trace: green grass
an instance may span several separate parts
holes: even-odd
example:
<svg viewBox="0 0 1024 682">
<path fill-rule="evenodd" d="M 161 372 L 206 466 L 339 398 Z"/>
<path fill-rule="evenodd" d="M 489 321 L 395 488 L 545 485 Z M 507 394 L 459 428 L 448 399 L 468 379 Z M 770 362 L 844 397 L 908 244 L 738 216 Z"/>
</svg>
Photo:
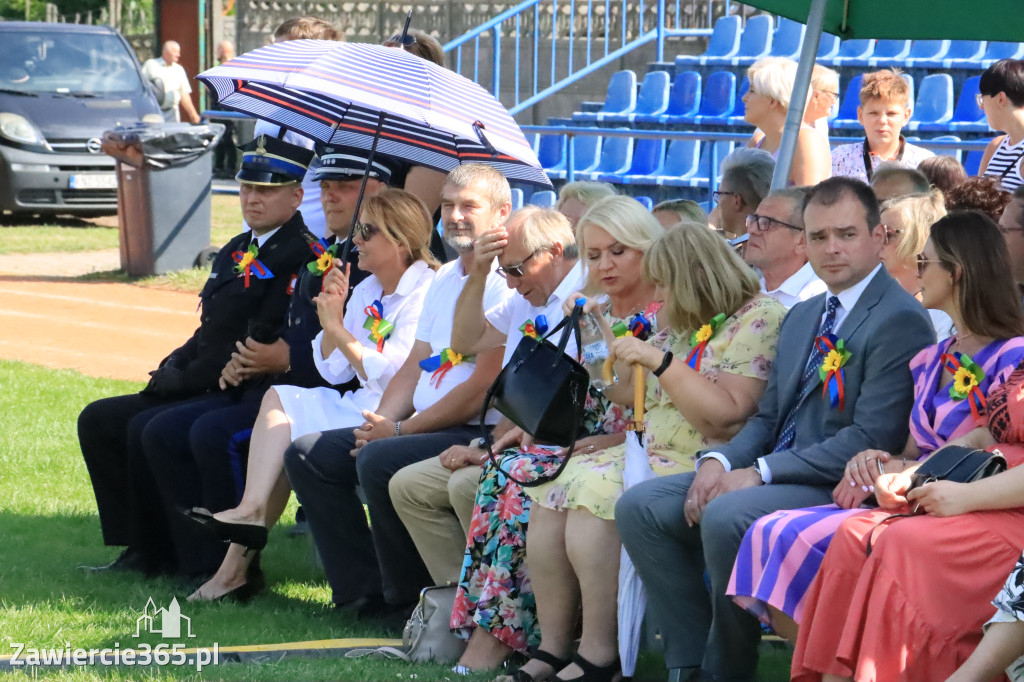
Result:
<svg viewBox="0 0 1024 682">
<path fill-rule="evenodd" d="M 8 647 L 12 641 L 39 648 L 62 647 L 100 648 L 118 643 L 123 647 L 161 643 L 158 635 L 134 639 L 136 620 L 150 597 L 161 607 L 177 595 L 197 637 L 187 641 L 187 646 L 223 646 L 388 635 L 380 627 L 341 616 L 330 609 L 330 591 L 313 562 L 308 540 L 286 538 L 286 526 L 275 529 L 262 561 L 270 589 L 247 605 L 185 603 L 182 591 L 171 580 L 84 574 L 76 566 L 106 563 L 118 552 L 102 545 L 93 494 L 77 442 L 76 417 L 84 406 L 95 399 L 139 390 L 141 383 L 91 378 L 72 371 L 46 369 L 22 363 L 0 360 L 0 497 L 0 655 L 13 653 Z M 57 680 L 384 680 L 388 681 L 489 680 L 494 674 L 483 673 L 463 679 L 452 674 L 446 666 L 360 659 L 319 658 L 255 664 L 229 663 L 205 669 L 200 675 L 188 668 L 76 668 L 34 671 L 42 678 Z M 763 647 L 759 679 L 780 682 L 788 678 L 788 652 Z M 664 680 L 660 655 L 643 654 L 637 680 Z M 284 518 L 293 518 L 293 509 Z"/>
</svg>

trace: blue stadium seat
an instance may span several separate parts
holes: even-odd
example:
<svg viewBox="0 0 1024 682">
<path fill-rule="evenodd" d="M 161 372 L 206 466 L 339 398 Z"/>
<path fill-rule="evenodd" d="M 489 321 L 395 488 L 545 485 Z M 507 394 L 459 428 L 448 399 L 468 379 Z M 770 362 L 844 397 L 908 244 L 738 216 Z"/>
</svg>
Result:
<svg viewBox="0 0 1024 682">
<path fill-rule="evenodd" d="M 870 39 L 850 39 L 841 42 L 839 48 L 834 57 L 827 59 L 819 58 L 818 61 L 826 65 L 837 66 L 843 66 L 850 60 L 867 60 L 872 54 L 874 49 L 875 41 Z"/>
<path fill-rule="evenodd" d="M 542 168 L 546 170 L 556 169 L 564 164 L 566 140 L 565 135 L 541 135 L 538 143 L 537 154 Z"/>
<path fill-rule="evenodd" d="M 638 196 L 633 197 L 644 206 L 647 211 L 652 210 L 654 206 L 654 202 L 651 197 L 645 196 Z"/>
<path fill-rule="evenodd" d="M 714 173 L 717 178 L 719 175 L 719 171 L 721 164 L 724 159 L 734 148 L 734 143 L 730 141 L 719 141 L 712 144 L 707 142 L 703 143 L 701 157 L 698 163 L 697 171 L 687 179 L 687 185 L 691 187 L 706 188 L 709 184 L 709 171 Z M 711 159 L 712 155 L 711 152 L 713 145 L 717 151 L 717 166 L 712 168 Z"/>
<path fill-rule="evenodd" d="M 736 15 L 721 17 L 715 24 L 704 55 L 678 55 L 675 59 L 676 71 L 689 69 L 696 65 L 705 64 L 708 58 L 732 57 L 738 52 L 741 33 L 741 18 Z"/>
<path fill-rule="evenodd" d="M 598 162 L 593 168 L 581 170 L 575 174 L 575 180 L 597 180 L 603 174 L 621 175 L 626 173 L 630 166 L 633 147 L 633 139 L 624 137 L 611 137 L 604 140 Z"/>
<path fill-rule="evenodd" d="M 830 63 L 837 55 L 839 51 L 841 42 L 838 36 L 826 33 L 821 33 L 816 60 L 825 63 Z"/>
<path fill-rule="evenodd" d="M 985 132 L 990 130 L 983 110 L 978 106 L 976 96 L 979 92 L 980 76 L 973 76 L 965 81 L 961 87 L 960 95 L 950 123 L 947 128 L 953 132 Z"/>
<path fill-rule="evenodd" d="M 619 184 L 651 184 L 651 176 L 657 175 L 665 163 L 666 139 L 641 139 L 636 141 L 630 166 L 624 174 L 601 174 L 597 180 Z"/>
<path fill-rule="evenodd" d="M 987 47 L 987 42 L 978 40 L 953 40 L 944 59 L 937 65 L 927 61 L 920 63 L 924 68 L 974 68 L 977 61 L 983 58 Z"/>
<path fill-rule="evenodd" d="M 633 112 L 636 106 L 637 99 L 636 82 L 636 74 L 630 70 L 625 70 L 614 73 L 610 78 L 605 101 L 603 106 L 599 112 L 574 112 L 573 117 L 573 122 L 592 122 L 608 120 L 609 116 L 622 116 Z"/>
<path fill-rule="evenodd" d="M 524 203 L 524 193 L 522 189 L 518 188 L 511 188 L 511 206 L 512 210 L 517 210 L 523 207 Z"/>
<path fill-rule="evenodd" d="M 634 112 L 626 115 L 608 115 L 604 120 L 612 122 L 632 122 L 637 121 L 639 116 L 655 120 L 666 112 L 669 103 L 670 83 L 670 74 L 666 71 L 653 71 L 646 74 L 640 88 Z"/>
<path fill-rule="evenodd" d="M 967 152 L 966 157 L 963 162 L 963 164 L 968 176 L 971 177 L 978 175 L 980 170 L 980 163 L 984 154 L 984 150 L 971 150 Z"/>
<path fill-rule="evenodd" d="M 953 83 L 950 75 L 937 73 L 926 76 L 922 81 L 914 107 L 910 123 L 907 128 L 911 130 L 936 130 L 947 131 L 953 115 Z"/>
<path fill-rule="evenodd" d="M 700 107 L 702 79 L 701 75 L 694 71 L 685 71 L 677 74 L 670 91 L 668 105 L 665 113 L 655 116 L 638 114 L 633 121 L 644 123 L 664 123 L 676 119 L 686 118 L 691 119 L 696 115 Z"/>
<path fill-rule="evenodd" d="M 910 52 L 905 61 L 906 68 L 943 68 L 943 63 L 949 53 L 952 40 L 914 40 Z"/>
<path fill-rule="evenodd" d="M 538 206 L 544 208 L 553 208 L 557 201 L 557 197 L 555 191 L 546 190 L 535 192 L 531 195 L 529 201 L 530 205 Z"/>
<path fill-rule="evenodd" d="M 847 87 L 845 95 L 840 103 L 838 114 L 831 124 L 832 128 L 840 129 L 847 128 L 858 128 L 860 125 L 857 119 L 857 110 L 860 104 L 859 97 L 863 76 L 860 73 L 852 78 Z"/>
<path fill-rule="evenodd" d="M 948 156 L 960 161 L 961 159 L 961 150 L 957 149 L 936 149 L 938 150 L 933 150 L 936 155 Z M 936 142 L 954 142 L 959 143 L 963 141 L 956 135 L 943 135 L 931 139 Z"/>
<path fill-rule="evenodd" d="M 598 136 L 588 135 L 575 136 L 573 142 L 573 151 L 574 171 L 585 171 L 590 170 L 597 164 L 602 138 Z M 546 170 L 551 179 L 565 179 L 567 175 L 567 167 L 568 153 L 566 152 L 563 160 L 558 166 Z"/>
<path fill-rule="evenodd" d="M 772 44 L 774 25 L 773 18 L 769 15 L 762 14 L 749 17 L 743 30 L 738 49 L 732 57 L 722 57 L 708 56 L 702 63 L 711 66 L 749 66 L 759 59 L 767 56 Z"/>
<path fill-rule="evenodd" d="M 730 125 L 737 126 L 748 126 L 751 125 L 744 120 L 745 111 L 745 104 L 743 100 L 744 95 L 749 91 L 750 87 L 749 78 L 744 76 L 739 88 L 733 113 L 730 119 Z"/>
<path fill-rule="evenodd" d="M 877 67 L 881 68 L 893 66 L 900 66 L 909 54 L 911 46 L 911 41 L 898 39 L 881 39 L 876 41 L 872 53 L 865 57 L 855 57 L 841 60 L 840 65 L 846 67 Z"/>
<path fill-rule="evenodd" d="M 986 69 L 994 63 L 1002 59 L 1020 59 L 1024 58 L 1024 43 L 1016 43 L 996 41 L 990 41 L 987 45 L 986 51 L 980 62 L 975 63 L 976 68 L 983 70 Z"/>
<path fill-rule="evenodd" d="M 688 177 L 696 172 L 698 162 L 700 145 L 697 139 L 677 139 L 670 141 L 663 166 L 653 174 L 649 181 L 653 184 L 663 185 L 673 180 L 681 180 Z"/>
<path fill-rule="evenodd" d="M 787 18 L 781 17 L 773 38 L 769 55 L 775 57 L 784 57 L 796 60 L 799 56 L 806 27 L 802 24 Z M 824 46 L 826 36 L 822 35 L 822 46 Z"/>
<path fill-rule="evenodd" d="M 693 122 L 702 125 L 728 125 L 730 116 L 734 113 L 736 94 L 736 77 L 732 72 L 724 71 L 718 71 L 709 75 L 706 82 L 700 109 L 696 118 Z"/>
</svg>

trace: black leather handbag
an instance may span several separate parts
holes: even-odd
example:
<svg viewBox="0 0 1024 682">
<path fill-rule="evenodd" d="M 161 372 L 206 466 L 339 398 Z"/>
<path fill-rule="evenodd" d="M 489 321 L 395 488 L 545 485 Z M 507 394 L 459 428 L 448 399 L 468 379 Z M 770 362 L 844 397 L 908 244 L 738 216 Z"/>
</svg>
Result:
<svg viewBox="0 0 1024 682">
<path fill-rule="evenodd" d="M 577 305 L 570 316 L 565 318 L 541 339 L 524 336 L 508 362 L 489 389 L 482 406 L 480 423 L 484 425 L 487 412 L 493 407 L 539 442 L 567 447 L 567 451 L 553 473 L 545 473 L 529 480 L 519 480 L 506 471 L 502 470 L 508 478 L 523 486 L 535 486 L 557 478 L 565 467 L 579 434 L 590 378 L 586 368 L 576 360 L 564 353 L 571 334 L 575 336 L 577 349 L 581 348 L 579 319 L 583 309 Z M 489 429 L 483 428 L 483 436 L 490 460 L 498 466 Z M 557 347 L 547 340 L 562 329 Z"/>
</svg>

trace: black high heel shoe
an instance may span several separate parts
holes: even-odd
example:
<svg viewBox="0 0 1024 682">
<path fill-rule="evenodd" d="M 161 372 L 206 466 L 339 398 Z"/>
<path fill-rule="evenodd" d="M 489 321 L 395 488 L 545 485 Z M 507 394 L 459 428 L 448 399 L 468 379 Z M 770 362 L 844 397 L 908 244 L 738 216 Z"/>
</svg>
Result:
<svg viewBox="0 0 1024 682">
<path fill-rule="evenodd" d="M 259 551 L 266 546 L 268 538 L 268 531 L 267 527 L 252 524 L 232 523 L 221 521 L 215 518 L 212 513 L 205 509 L 199 507 L 182 511 L 186 517 L 201 526 L 215 533 L 222 541 L 241 545 L 250 550 Z"/>
</svg>

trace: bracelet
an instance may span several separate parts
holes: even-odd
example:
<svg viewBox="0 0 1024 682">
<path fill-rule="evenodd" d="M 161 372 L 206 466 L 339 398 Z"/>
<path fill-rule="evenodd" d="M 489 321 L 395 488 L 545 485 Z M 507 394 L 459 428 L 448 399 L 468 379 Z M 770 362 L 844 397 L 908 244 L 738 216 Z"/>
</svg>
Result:
<svg viewBox="0 0 1024 682">
<path fill-rule="evenodd" d="M 400 420 L 395 422 L 395 436 L 401 436 L 401 422 Z"/>
<path fill-rule="evenodd" d="M 665 372 L 672 362 L 674 356 L 671 351 L 667 351 L 664 355 L 661 364 L 652 373 L 655 377 L 659 377 Z"/>
</svg>

